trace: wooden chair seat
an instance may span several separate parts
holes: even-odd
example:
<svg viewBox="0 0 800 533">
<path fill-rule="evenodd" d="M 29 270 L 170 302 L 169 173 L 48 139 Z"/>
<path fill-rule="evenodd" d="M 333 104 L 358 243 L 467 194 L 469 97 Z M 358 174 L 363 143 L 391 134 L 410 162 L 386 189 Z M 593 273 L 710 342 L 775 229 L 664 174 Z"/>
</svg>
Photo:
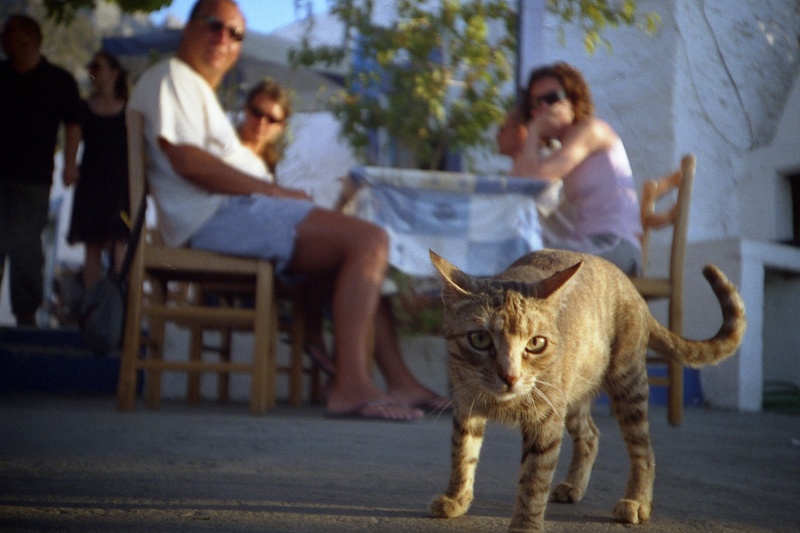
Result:
<svg viewBox="0 0 800 533">
<path fill-rule="evenodd" d="M 669 297 L 672 291 L 672 284 L 669 279 L 663 278 L 644 278 L 636 277 L 631 279 L 638 291 L 648 299 L 666 298 Z"/>
</svg>

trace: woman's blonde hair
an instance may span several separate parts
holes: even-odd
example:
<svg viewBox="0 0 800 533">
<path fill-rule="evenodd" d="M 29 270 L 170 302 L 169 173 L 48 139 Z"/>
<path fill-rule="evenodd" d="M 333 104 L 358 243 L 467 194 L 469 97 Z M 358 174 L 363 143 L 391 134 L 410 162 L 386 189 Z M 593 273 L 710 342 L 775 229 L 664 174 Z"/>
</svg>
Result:
<svg viewBox="0 0 800 533">
<path fill-rule="evenodd" d="M 245 106 L 249 106 L 257 96 L 264 95 L 279 105 L 284 110 L 284 120 L 288 120 L 292 112 L 292 107 L 291 98 L 288 90 L 272 78 L 265 78 L 252 87 L 245 97 Z M 287 138 L 285 132 L 273 143 L 268 143 L 264 148 L 261 155 L 270 171 L 274 176 L 276 167 L 282 157 L 287 145 Z"/>
</svg>

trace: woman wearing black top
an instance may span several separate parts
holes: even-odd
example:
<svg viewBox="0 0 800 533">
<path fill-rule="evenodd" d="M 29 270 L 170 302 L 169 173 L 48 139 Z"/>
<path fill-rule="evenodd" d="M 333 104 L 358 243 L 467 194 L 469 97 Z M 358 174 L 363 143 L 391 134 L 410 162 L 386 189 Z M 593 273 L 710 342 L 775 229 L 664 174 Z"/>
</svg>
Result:
<svg viewBox="0 0 800 533">
<path fill-rule="evenodd" d="M 103 276 L 102 254 L 104 250 L 110 250 L 113 267 L 118 272 L 129 232 L 122 214 L 128 212 L 127 150 L 125 116 L 125 107 L 129 92 L 126 72 L 114 56 L 104 51 L 98 51 L 87 66 L 93 89 L 89 97 L 84 103 L 81 124 L 84 149 L 74 197 L 71 224 L 67 239 L 70 243 L 85 242 L 86 254 L 83 272 L 84 287 L 90 287 Z"/>
</svg>

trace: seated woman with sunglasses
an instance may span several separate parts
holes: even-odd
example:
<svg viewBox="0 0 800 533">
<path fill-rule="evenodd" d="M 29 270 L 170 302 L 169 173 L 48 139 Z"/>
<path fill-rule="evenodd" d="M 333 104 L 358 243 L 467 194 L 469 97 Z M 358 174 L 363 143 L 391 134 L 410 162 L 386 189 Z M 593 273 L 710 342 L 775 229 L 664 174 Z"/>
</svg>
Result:
<svg viewBox="0 0 800 533">
<path fill-rule="evenodd" d="M 284 136 L 286 123 L 292 111 L 290 98 L 287 90 L 278 83 L 268 78 L 255 85 L 247 94 L 243 108 L 244 117 L 238 128 L 238 133 L 243 145 L 251 150 L 262 158 L 271 174 L 275 175 L 277 165 L 282 155 L 285 144 Z"/>
<path fill-rule="evenodd" d="M 563 193 L 571 207 L 572 227 L 569 234 L 554 241 L 545 243 L 548 247 L 566 249 L 597 255 L 614 263 L 628 274 L 637 274 L 641 265 L 641 248 L 639 239 L 642 233 L 639 204 L 630 164 L 621 139 L 609 124 L 594 116 L 594 107 L 589 88 L 580 72 L 566 63 L 554 63 L 531 72 L 522 103 L 523 118 L 527 120 L 527 138 L 523 139 L 512 170 L 512 175 L 542 178 L 554 181 L 563 180 Z"/>
<path fill-rule="evenodd" d="M 389 300 L 383 296 L 379 303 L 375 318 L 375 360 L 384 377 L 387 398 L 398 406 L 427 413 L 440 413 L 449 409 L 450 402 L 419 382 L 404 362 Z M 274 80 L 267 79 L 258 83 L 247 93 L 244 104 L 244 117 L 237 130 L 242 144 L 264 159 L 269 170 L 280 183 L 280 176 L 275 175 L 275 169 L 283 154 L 285 126 L 292 111 L 290 98 L 287 90 Z M 329 376 L 333 376 L 336 371 L 335 361 L 328 353 L 322 333 L 324 307 L 333 299 L 330 290 L 333 281 L 320 274 L 306 277 L 306 329 L 305 350 L 319 368 Z M 357 410 L 351 414 L 365 418 L 389 418 L 379 411 L 369 416 L 362 410 Z M 367 411 L 373 406 L 367 405 Z"/>
</svg>

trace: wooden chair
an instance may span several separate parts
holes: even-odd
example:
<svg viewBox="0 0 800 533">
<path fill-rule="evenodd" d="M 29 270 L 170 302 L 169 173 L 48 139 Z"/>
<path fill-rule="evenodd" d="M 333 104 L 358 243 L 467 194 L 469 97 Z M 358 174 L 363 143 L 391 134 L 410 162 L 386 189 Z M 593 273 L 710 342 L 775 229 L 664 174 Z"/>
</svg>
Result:
<svg viewBox="0 0 800 533">
<path fill-rule="evenodd" d="M 306 396 L 311 403 L 322 403 L 323 399 L 321 374 L 318 368 L 312 364 L 304 365 L 305 321 L 304 308 L 299 288 L 286 286 L 278 282 L 275 287 L 275 294 L 278 301 L 278 332 L 284 335 L 289 348 L 290 357 L 287 363 L 276 366 L 277 374 L 288 374 L 288 404 L 297 407 L 302 405 Z M 200 361 L 205 353 L 216 353 L 220 360 L 231 361 L 233 328 L 209 327 L 194 326 L 191 330 L 191 341 L 190 356 L 192 360 Z M 243 303 L 247 305 L 251 292 L 247 286 L 240 286 L 220 284 L 199 283 L 194 285 L 192 297 L 197 301 L 212 301 L 214 305 L 226 308 L 235 308 Z M 194 404 L 199 403 L 201 398 L 200 385 L 200 372 L 190 371 L 187 384 L 187 402 Z M 226 372 L 219 372 L 217 378 L 217 400 L 221 403 L 227 402 L 229 395 L 230 374 Z M 304 393 L 304 380 L 305 376 L 309 377 L 307 395 Z M 217 332 L 217 338 L 209 338 L 208 333 Z"/>
<path fill-rule="evenodd" d="M 641 276 L 632 277 L 633 284 L 647 300 L 668 299 L 668 328 L 678 335 L 682 335 L 683 309 L 683 286 L 690 203 L 696 164 L 696 158 L 689 154 L 682 158 L 679 169 L 658 179 L 647 181 L 644 185 L 641 203 L 641 216 L 644 232 L 642 238 L 643 267 Z M 666 387 L 668 396 L 668 419 L 671 425 L 676 426 L 681 424 L 683 412 L 683 368 L 679 363 L 669 362 L 659 356 L 649 354 L 648 364 L 667 364 L 667 377 L 649 376 L 650 385 Z M 651 232 L 670 225 L 673 229 L 669 263 L 669 272 L 667 277 L 654 277 L 647 274 Z M 677 188 L 677 202 L 668 209 L 659 212 L 655 210 L 657 200 L 669 192 Z"/>
<path fill-rule="evenodd" d="M 161 374 L 165 371 L 186 372 L 192 377 L 204 372 L 213 372 L 225 377 L 231 373 L 244 373 L 250 376 L 250 412 L 261 415 L 275 405 L 276 349 L 278 330 L 278 317 L 274 270 L 270 261 L 234 257 L 198 250 L 170 247 L 159 244 L 155 235 L 145 233 L 140 240 L 129 272 L 129 289 L 125 329 L 116 404 L 121 411 L 135 408 L 139 372 L 145 373 L 145 403 L 153 408 L 160 402 Z M 230 350 L 217 361 L 203 361 L 202 333 L 199 337 L 194 336 L 186 360 L 165 360 L 164 355 L 165 327 L 168 322 L 197 331 L 216 329 L 223 331 L 248 330 L 253 332 L 253 350 L 249 362 L 233 362 L 230 357 Z M 131 212 L 135 212 L 145 191 L 146 156 L 143 132 L 143 118 L 140 113 L 128 111 L 129 181 Z M 227 307 L 207 304 L 200 298 L 186 297 L 186 288 L 194 284 L 198 287 L 214 285 L 248 292 L 252 301 L 252 307 Z M 302 382 L 302 347 L 302 341 L 297 341 L 292 352 L 292 383 Z M 222 399 L 228 395 L 224 384 L 219 386 Z M 146 319 L 147 333 L 143 331 L 143 319 Z M 190 378 L 190 397 L 194 379 Z M 170 290 L 177 286 L 184 290 Z"/>
</svg>

